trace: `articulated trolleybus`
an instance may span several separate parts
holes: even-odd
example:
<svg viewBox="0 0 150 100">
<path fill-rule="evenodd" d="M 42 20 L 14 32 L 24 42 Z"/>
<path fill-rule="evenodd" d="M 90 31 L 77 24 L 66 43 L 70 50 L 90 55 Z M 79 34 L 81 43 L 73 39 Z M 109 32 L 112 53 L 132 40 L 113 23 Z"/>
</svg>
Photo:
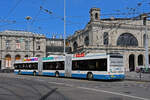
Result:
<svg viewBox="0 0 150 100">
<path fill-rule="evenodd" d="M 31 58 L 25 59 L 22 61 L 16 61 L 14 65 L 15 69 L 14 73 L 15 72 L 17 74 L 23 74 L 42 75 L 59 77 L 65 77 L 82 78 L 86 78 L 90 80 L 93 79 L 111 80 L 120 79 L 124 79 L 125 75 L 124 74 L 124 70 L 123 55 L 119 54 L 78 54 L 73 55 L 69 54 L 65 55 L 67 56 L 54 56 L 42 58 Z"/>
</svg>

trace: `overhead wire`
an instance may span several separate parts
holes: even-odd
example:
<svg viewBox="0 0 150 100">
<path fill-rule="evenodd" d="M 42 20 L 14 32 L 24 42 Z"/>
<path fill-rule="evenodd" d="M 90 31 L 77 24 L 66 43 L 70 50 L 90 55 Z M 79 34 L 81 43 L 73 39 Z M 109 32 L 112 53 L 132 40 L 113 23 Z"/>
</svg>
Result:
<svg viewBox="0 0 150 100">
<path fill-rule="evenodd" d="M 21 2 L 23 0 L 18 0 L 18 2 L 16 2 L 16 3 L 10 10 L 7 15 L 4 19 L 6 19 L 10 16 L 11 12 L 12 14 L 13 12 Z"/>
<path fill-rule="evenodd" d="M 43 1 L 38 12 L 33 18 L 32 22 L 30 23 L 32 24 L 36 21 L 38 20 L 36 20 L 39 15 L 40 14 L 42 10 L 50 14 L 52 14 L 53 17 L 57 19 L 57 18 L 63 21 L 63 17 L 59 16 L 51 11 L 47 9 L 46 9 L 42 6 L 44 3 Z M 115 13 L 105 14 L 101 14 L 101 16 L 106 16 L 119 15 L 128 15 L 137 14 L 141 14 L 138 12 L 133 13 L 131 12 L 127 13 L 123 13 L 119 12 L 121 13 Z M 76 23 L 68 21 L 68 24 L 76 25 L 80 26 L 78 25 L 84 25 L 81 23 Z M 85 16 L 83 16 L 66 16 L 69 18 L 81 18 Z M 18 3 L 15 4 L 17 5 L 22 1 L 20 0 L 19 0 Z M 137 19 L 135 18 L 130 18 L 133 19 Z M 12 8 L 14 9 L 16 7 Z M 46 0 L 42 0 L 44 1 Z M 20 2 L 19 3 L 19 1 L 20 1 Z M 140 6 L 140 3 L 139 4 Z M 120 24 L 120 23 L 119 22 L 119 24 Z M 123 24 L 123 23 L 122 22 L 122 24 Z M 13 10 L 12 10 L 12 11 L 13 11 Z"/>
<path fill-rule="evenodd" d="M 16 23 L 16 21 L 14 20 L 10 21 L 12 20 L 7 20 L 8 18 L 14 11 L 21 2 L 23 0 L 18 0 L 14 6 L 10 9 L 7 15 L 6 17 L 5 15 L 4 19 L 2 19 L 1 18 L 0 23 L 8 23 L 5 25 L 0 25 L 0 27 L 5 27 L 12 24 Z"/>
<path fill-rule="evenodd" d="M 40 14 L 42 5 L 44 5 L 44 4 L 46 0 L 42 0 L 42 2 L 40 6 L 40 8 L 37 13 L 33 18 L 32 22 L 31 23 L 32 26 L 39 15 Z"/>
</svg>

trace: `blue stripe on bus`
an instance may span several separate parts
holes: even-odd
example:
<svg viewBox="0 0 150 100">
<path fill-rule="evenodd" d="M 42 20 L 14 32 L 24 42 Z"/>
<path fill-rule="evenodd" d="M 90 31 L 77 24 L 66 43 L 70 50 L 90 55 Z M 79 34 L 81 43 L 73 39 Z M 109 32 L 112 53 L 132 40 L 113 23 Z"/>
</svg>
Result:
<svg viewBox="0 0 150 100">
<path fill-rule="evenodd" d="M 43 72 L 43 75 L 54 76 L 55 76 L 55 73 L 53 72 Z"/>
<path fill-rule="evenodd" d="M 94 74 L 93 77 L 95 79 L 102 79 L 106 80 L 115 79 L 124 79 L 125 77 L 126 76 L 122 74 L 118 75 L 100 75 Z M 87 74 L 72 74 L 72 77 L 81 78 L 87 78 Z"/>
<path fill-rule="evenodd" d="M 15 74 L 18 74 L 18 71 L 14 71 Z"/>
<path fill-rule="evenodd" d="M 64 77 L 65 75 L 65 73 L 59 73 L 60 76 Z"/>
<path fill-rule="evenodd" d="M 121 74 L 119 75 L 93 75 L 93 78 L 96 79 L 102 79 L 106 80 L 113 79 L 124 79 L 125 77 L 125 75 Z"/>
<path fill-rule="evenodd" d="M 33 72 L 31 72 L 21 71 L 21 74 L 28 74 L 33 75 Z M 14 71 L 15 74 L 19 74 L 19 71 Z M 38 75 L 38 72 L 36 72 L 36 75 Z"/>
<path fill-rule="evenodd" d="M 27 72 L 21 71 L 21 74 L 28 74 L 33 75 L 33 72 Z M 37 73 L 36 72 L 36 74 L 37 74 Z"/>
<path fill-rule="evenodd" d="M 72 77 L 81 78 L 86 78 L 87 75 L 85 74 L 72 74 Z"/>
<path fill-rule="evenodd" d="M 55 73 L 53 72 L 43 72 L 43 75 L 54 76 L 55 76 Z M 66 75 L 63 73 L 59 73 L 59 77 L 60 76 L 64 77 Z"/>
</svg>

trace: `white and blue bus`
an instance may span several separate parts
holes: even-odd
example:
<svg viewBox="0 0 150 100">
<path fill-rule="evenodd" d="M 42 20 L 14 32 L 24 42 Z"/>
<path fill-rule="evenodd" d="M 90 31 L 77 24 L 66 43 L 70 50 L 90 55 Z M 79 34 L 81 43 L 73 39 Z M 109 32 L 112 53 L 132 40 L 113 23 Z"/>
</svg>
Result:
<svg viewBox="0 0 150 100">
<path fill-rule="evenodd" d="M 16 60 L 14 64 L 14 70 L 15 68 L 14 72 L 17 74 L 27 74 L 36 75 L 37 73 L 35 72 L 38 72 L 38 63 L 39 65 L 38 58 L 36 57 L 33 57 L 29 58 L 25 58 L 22 60 Z"/>
<path fill-rule="evenodd" d="M 32 61 L 32 60 L 17 62 L 16 61 L 14 65 L 15 67 L 15 73 L 20 74 L 24 74 L 43 75 L 60 77 L 66 77 L 81 78 L 85 78 L 90 80 L 93 79 L 111 80 L 114 79 L 124 79 L 125 75 L 124 74 L 124 70 L 123 55 L 119 54 L 81 54 L 78 54 L 74 55 L 69 55 L 70 58 L 72 58 L 68 60 L 67 57 L 63 56 L 58 56 L 42 58 L 42 60 Z M 34 62 L 37 67 L 33 69 L 29 69 L 29 67 L 24 67 L 24 63 L 25 64 L 32 66 L 29 64 L 32 64 Z"/>
</svg>

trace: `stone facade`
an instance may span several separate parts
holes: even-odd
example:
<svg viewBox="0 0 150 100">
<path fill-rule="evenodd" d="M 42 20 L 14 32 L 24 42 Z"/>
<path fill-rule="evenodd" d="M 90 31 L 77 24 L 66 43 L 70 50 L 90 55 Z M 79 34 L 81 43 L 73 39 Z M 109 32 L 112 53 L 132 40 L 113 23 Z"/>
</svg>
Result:
<svg viewBox="0 0 150 100">
<path fill-rule="evenodd" d="M 145 45 L 145 27 L 143 24 L 143 18 L 142 16 L 136 19 L 128 18 L 114 18 L 104 19 L 100 19 L 100 9 L 98 8 L 91 8 L 90 13 L 90 20 L 84 29 L 76 31 L 72 36 L 68 38 L 73 53 L 116 53 L 120 53 L 124 55 L 125 65 L 125 70 L 128 71 L 135 71 L 136 67 L 139 66 L 145 66 Z M 150 30 L 150 21 L 147 20 L 147 32 L 149 36 Z M 148 42 L 150 48 L 150 39 Z M 149 57 L 150 59 L 150 54 Z"/>
<path fill-rule="evenodd" d="M 13 64 L 15 60 L 23 59 L 25 57 L 45 57 L 46 55 L 46 37 L 43 35 L 35 34 L 30 32 L 20 31 L 2 31 L 4 32 L 0 32 L 0 48 L 1 52 L 0 57 L 0 69 L 13 69 Z"/>
<path fill-rule="evenodd" d="M 64 55 L 64 39 L 52 38 L 47 38 L 46 41 L 46 56 L 57 55 Z M 66 53 L 70 53 L 71 52 L 71 48 L 67 45 L 68 43 L 66 39 L 66 47 L 65 51 Z"/>
</svg>

